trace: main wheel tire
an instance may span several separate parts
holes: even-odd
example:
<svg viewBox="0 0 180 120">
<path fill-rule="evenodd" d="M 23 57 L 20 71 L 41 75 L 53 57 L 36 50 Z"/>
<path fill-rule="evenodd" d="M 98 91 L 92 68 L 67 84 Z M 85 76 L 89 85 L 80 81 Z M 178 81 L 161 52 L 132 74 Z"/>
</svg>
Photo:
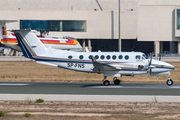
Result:
<svg viewBox="0 0 180 120">
<path fill-rule="evenodd" d="M 102 83 L 106 86 L 110 85 L 110 82 L 107 80 L 106 80 Z"/>
<path fill-rule="evenodd" d="M 121 84 L 120 83 L 120 81 L 121 80 L 118 79 L 114 80 L 114 84 L 117 85 Z"/>
<path fill-rule="evenodd" d="M 166 84 L 169 86 L 173 85 L 173 80 L 169 79 L 170 80 L 167 80 Z"/>
</svg>

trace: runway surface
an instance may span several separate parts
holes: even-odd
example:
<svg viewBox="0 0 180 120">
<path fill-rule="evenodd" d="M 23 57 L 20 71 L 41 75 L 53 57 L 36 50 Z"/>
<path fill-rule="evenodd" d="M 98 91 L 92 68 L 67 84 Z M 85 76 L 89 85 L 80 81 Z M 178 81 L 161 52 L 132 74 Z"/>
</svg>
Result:
<svg viewBox="0 0 180 120">
<path fill-rule="evenodd" d="M 175 83 L 174 85 L 169 87 L 164 83 L 123 83 L 120 85 L 116 85 L 112 84 L 108 86 L 105 86 L 101 83 L 88 83 L 80 82 L 76 83 L 68 82 L 0 82 L 0 94 L 56 94 L 85 95 L 156 95 L 175 96 L 180 96 L 180 84 Z"/>
<path fill-rule="evenodd" d="M 24 101 L 24 100 L 33 101 L 40 98 L 44 99 L 46 101 L 88 101 L 95 102 L 93 101 L 104 102 L 180 102 L 180 84 L 174 84 L 174 85 L 170 87 L 165 84 L 159 83 L 121 83 L 123 84 L 117 86 L 113 84 L 106 86 L 102 85 L 102 83 L 85 83 L 81 82 L 77 83 L 68 82 L 70 83 L 64 82 L 45 82 L 47 83 L 39 82 L 0 82 L 0 100 L 7 101 L 7 100 L 12 101 L 10 100 L 17 101 L 17 100 Z"/>
</svg>

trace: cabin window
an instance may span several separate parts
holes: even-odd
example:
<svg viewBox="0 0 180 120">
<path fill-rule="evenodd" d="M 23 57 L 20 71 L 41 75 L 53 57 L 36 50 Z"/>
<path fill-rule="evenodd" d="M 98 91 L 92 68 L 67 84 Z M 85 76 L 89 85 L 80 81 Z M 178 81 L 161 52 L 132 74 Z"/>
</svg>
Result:
<svg viewBox="0 0 180 120">
<path fill-rule="evenodd" d="M 112 58 L 114 61 L 116 59 L 116 55 L 113 55 Z"/>
<path fill-rule="evenodd" d="M 141 59 L 140 55 L 137 55 L 135 58 L 135 59 L 140 60 Z"/>
<path fill-rule="evenodd" d="M 72 58 L 71 54 L 70 56 L 68 56 L 69 59 L 73 59 Z"/>
<path fill-rule="evenodd" d="M 119 55 L 119 59 L 122 59 L 124 57 L 121 55 Z"/>
<path fill-rule="evenodd" d="M 92 59 L 92 55 L 89 55 L 89 59 Z"/>
<path fill-rule="evenodd" d="M 145 59 L 149 59 L 148 58 L 144 53 L 143 56 Z"/>
<path fill-rule="evenodd" d="M 106 58 L 107 59 L 109 60 L 111 58 L 110 55 L 107 55 Z"/>
<path fill-rule="evenodd" d="M 83 59 L 84 57 L 85 56 L 81 55 L 80 54 L 79 59 Z"/>
<path fill-rule="evenodd" d="M 95 59 L 99 59 L 99 56 L 97 55 L 96 54 Z"/>
<path fill-rule="evenodd" d="M 129 58 L 128 54 L 127 56 L 126 54 L 125 59 L 128 60 Z"/>
<path fill-rule="evenodd" d="M 105 57 L 104 55 L 101 55 L 101 56 L 102 61 Z"/>
</svg>

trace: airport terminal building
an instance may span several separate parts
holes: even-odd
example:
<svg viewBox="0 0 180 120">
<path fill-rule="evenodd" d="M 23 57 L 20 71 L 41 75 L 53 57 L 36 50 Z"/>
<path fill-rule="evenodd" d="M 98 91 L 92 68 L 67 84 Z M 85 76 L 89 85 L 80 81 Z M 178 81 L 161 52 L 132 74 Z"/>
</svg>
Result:
<svg viewBox="0 0 180 120">
<path fill-rule="evenodd" d="M 166 52 L 171 53 L 180 54 L 180 0 L 25 0 L 0 0 L 1 2 L 0 13 L 1 19 L 12 20 L 18 20 L 19 22 L 6 24 L 9 29 L 34 29 L 38 31 L 37 35 L 38 34 L 43 31 L 49 32 L 47 36 L 57 37 L 61 37 L 68 36 L 76 38 L 82 45 L 83 47 L 88 46 L 90 50 L 95 51 L 101 50 L 102 51 L 141 51 L 147 54 L 154 51 L 156 55 Z"/>
</svg>

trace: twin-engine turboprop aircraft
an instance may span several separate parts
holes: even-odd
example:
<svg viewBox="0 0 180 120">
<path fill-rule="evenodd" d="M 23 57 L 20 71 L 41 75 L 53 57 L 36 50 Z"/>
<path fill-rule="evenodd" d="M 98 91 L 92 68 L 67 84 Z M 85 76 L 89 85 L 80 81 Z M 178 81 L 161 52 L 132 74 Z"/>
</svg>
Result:
<svg viewBox="0 0 180 120">
<path fill-rule="evenodd" d="M 49 49 L 65 50 L 76 51 L 82 51 L 82 47 L 77 40 L 76 40 L 72 38 L 52 38 L 50 37 L 38 36 L 38 39 Z M 19 48 L 18 42 L 14 34 L 13 34 L 8 31 L 7 30 L 6 23 L 17 22 L 17 20 L 0 20 L 0 32 L 2 36 L 2 38 L 0 42 L 0 47 L 11 48 L 18 51 L 21 51 L 20 46 Z M 1 39 L 1 35 L 0 37 Z"/>
<path fill-rule="evenodd" d="M 148 74 L 148 78 L 150 76 L 156 75 L 156 76 L 168 74 L 168 78 L 167 83 L 169 86 L 173 84 L 173 82 L 170 78 L 170 71 L 174 70 L 174 66 L 165 62 L 152 59 L 148 58 L 144 53 L 140 52 L 72 52 L 68 51 L 60 52 L 56 51 L 52 53 L 52 52 L 47 49 L 38 39 L 36 35 L 32 32 L 36 32 L 37 31 L 23 30 L 12 30 L 12 32 L 14 32 L 16 37 L 23 52 L 25 57 L 33 59 L 38 63 L 64 68 L 77 71 L 93 73 L 99 73 L 104 74 L 103 84 L 107 86 L 111 83 L 107 80 L 107 76 L 113 76 L 114 78 L 114 84 L 116 85 L 120 84 L 120 80 L 117 79 L 117 77 L 126 76 L 131 76 L 144 74 Z"/>
</svg>

